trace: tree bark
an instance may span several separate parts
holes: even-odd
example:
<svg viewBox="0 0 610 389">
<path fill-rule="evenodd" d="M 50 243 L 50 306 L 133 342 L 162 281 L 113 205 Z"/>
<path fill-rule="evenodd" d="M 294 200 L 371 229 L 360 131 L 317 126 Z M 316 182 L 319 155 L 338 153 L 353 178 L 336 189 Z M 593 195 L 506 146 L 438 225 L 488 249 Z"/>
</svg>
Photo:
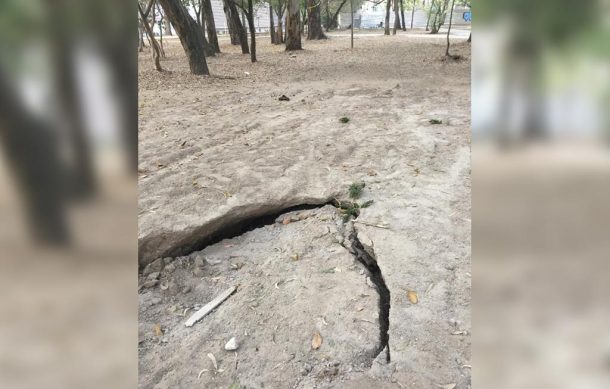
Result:
<svg viewBox="0 0 610 389">
<path fill-rule="evenodd" d="M 13 86 L 5 69 L 0 68 L 0 137 L 0 147 L 4 148 L 4 156 L 14 175 L 16 186 L 23 200 L 28 226 L 35 240 L 40 243 L 56 245 L 65 245 L 69 243 L 70 237 L 66 212 L 66 198 L 62 190 L 64 178 L 56 129 L 28 112 L 21 100 L 17 90 Z"/>
<path fill-rule="evenodd" d="M 386 0 L 386 7 L 385 24 L 384 35 L 390 35 L 390 25 L 389 27 L 390 21 L 390 14 L 391 4 L 391 0 Z"/>
<path fill-rule="evenodd" d="M 143 27 L 147 34 L 153 50 L 152 51 L 153 59 L 155 66 L 156 70 L 162 72 L 163 70 L 160 63 L 160 49 L 159 45 L 154 36 L 152 29 L 148 23 L 147 16 L 146 14 L 138 2 L 138 9 Z M 155 1 L 152 0 L 151 3 Z"/>
<path fill-rule="evenodd" d="M 456 0 L 452 0 L 450 15 L 450 19 L 447 34 L 447 43 L 445 56 L 450 56 L 449 52 L 450 44 L 450 33 L 452 25 L 453 10 L 455 1 Z"/>
<path fill-rule="evenodd" d="M 434 10 L 435 0 L 432 0 L 430 8 L 428 12 L 427 22 L 426 26 L 425 31 L 429 31 L 429 25 L 431 17 L 432 14 Z"/>
<path fill-rule="evenodd" d="M 302 49 L 299 18 L 300 14 L 299 9 L 299 0 L 288 0 L 287 13 L 286 41 L 286 51 L 298 50 Z"/>
<path fill-rule="evenodd" d="M 236 32 L 239 38 L 239 43 L 241 44 L 242 54 L 249 54 L 250 52 L 248 45 L 247 33 L 242 23 L 241 22 L 239 13 L 236 4 L 231 0 L 225 0 L 229 10 L 229 14 L 232 20 L 236 30 Z"/>
<path fill-rule="evenodd" d="M 401 23 L 401 27 L 403 31 L 406 31 L 405 17 L 404 10 L 404 3 L 403 5 L 404 0 L 399 0 L 400 2 L 400 7 Z"/>
<path fill-rule="evenodd" d="M 327 38 L 323 31 L 321 23 L 320 8 L 320 0 L 307 0 L 308 14 L 308 31 L 307 40 L 314 40 L 327 39 Z"/>
<path fill-rule="evenodd" d="M 225 14 L 226 20 L 232 46 L 233 45 L 238 45 L 240 44 L 236 26 L 235 26 L 233 18 L 231 16 L 226 0 L 224 2 L 224 4 L 223 9 Z"/>
<path fill-rule="evenodd" d="M 247 0 L 248 2 L 247 6 L 248 8 L 246 15 L 249 27 L 251 40 L 250 48 L 250 52 L 251 62 L 253 63 L 257 61 L 256 56 L 256 43 L 255 39 L 256 31 L 254 22 L 253 1 L 255 0 Z"/>
<path fill-rule="evenodd" d="M 273 8 L 271 4 L 269 4 L 269 13 L 270 33 L 271 44 L 276 44 L 276 33 L 275 28 L 274 17 Z"/>
<path fill-rule="evenodd" d="M 219 43 L 218 40 L 213 12 L 211 2 L 211 0 L 202 0 L 202 11 L 205 21 L 208 36 L 208 40 L 215 53 L 220 53 Z"/>
<path fill-rule="evenodd" d="M 162 7 L 166 15 L 176 30 L 184 50 L 188 58 L 190 70 L 192 74 L 203 75 L 208 75 L 209 71 L 205 57 L 205 37 L 202 30 L 192 18 L 189 14 L 185 7 L 181 4 L 180 0 L 158 0 Z"/>
<path fill-rule="evenodd" d="M 414 18 L 415 8 L 415 3 L 413 3 L 413 6 L 411 14 L 411 20 L 410 29 L 413 29 Z"/>
<path fill-rule="evenodd" d="M 394 4 L 394 17 L 395 17 L 393 30 L 392 31 L 392 35 L 396 35 L 397 31 L 401 28 L 400 22 L 400 18 L 398 2 L 400 0 L 393 0 Z"/>
<path fill-rule="evenodd" d="M 328 25 L 326 30 L 327 32 L 331 29 L 335 28 L 337 25 L 337 19 L 340 12 L 343 6 L 346 4 L 347 0 L 343 0 L 334 14 L 331 20 Z"/>
</svg>

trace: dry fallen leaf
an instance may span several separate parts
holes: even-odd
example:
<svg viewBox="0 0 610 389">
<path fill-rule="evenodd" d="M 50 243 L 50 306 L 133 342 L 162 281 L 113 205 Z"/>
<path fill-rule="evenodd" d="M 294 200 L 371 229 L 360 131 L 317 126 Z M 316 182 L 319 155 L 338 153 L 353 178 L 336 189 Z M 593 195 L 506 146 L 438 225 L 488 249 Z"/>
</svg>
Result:
<svg viewBox="0 0 610 389">
<path fill-rule="evenodd" d="M 294 261 L 298 261 L 299 259 L 299 255 L 300 254 L 296 253 L 292 255 L 291 254 L 291 259 Z"/>
<path fill-rule="evenodd" d="M 442 385 L 438 385 L 439 388 L 444 389 L 454 389 L 456 387 L 456 383 L 449 383 L 451 384 Z"/>
<path fill-rule="evenodd" d="M 311 344 L 313 349 L 318 350 L 321 345 L 323 340 L 322 337 L 318 331 L 316 331 L 312 339 L 312 343 Z"/>
<path fill-rule="evenodd" d="M 163 332 L 160 326 L 161 325 L 155 324 L 154 329 L 155 335 L 158 336 L 162 336 L 163 334 Z"/>
<path fill-rule="evenodd" d="M 217 361 L 214 355 L 210 353 L 207 354 L 207 355 L 210 360 L 211 360 L 216 371 L 218 371 L 218 368 Z"/>
<path fill-rule="evenodd" d="M 407 296 L 409 300 L 412 304 L 417 304 L 418 302 L 417 292 L 409 290 L 407 293 Z"/>
</svg>

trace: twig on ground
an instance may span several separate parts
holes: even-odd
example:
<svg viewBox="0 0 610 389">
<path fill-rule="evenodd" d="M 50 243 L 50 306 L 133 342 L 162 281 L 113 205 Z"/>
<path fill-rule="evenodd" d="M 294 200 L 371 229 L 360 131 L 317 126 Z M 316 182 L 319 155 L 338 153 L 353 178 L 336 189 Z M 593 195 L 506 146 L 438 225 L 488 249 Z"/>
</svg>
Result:
<svg viewBox="0 0 610 389">
<path fill-rule="evenodd" d="M 356 220 L 353 221 L 356 223 L 357 223 L 369 226 L 374 227 L 385 229 L 391 229 L 387 226 L 377 224 L 373 224 Z"/>
<path fill-rule="evenodd" d="M 196 322 L 200 320 L 228 298 L 230 295 L 236 291 L 237 287 L 234 286 L 229 288 L 224 291 L 213 300 L 197 311 L 185 322 L 185 326 L 189 327 L 193 326 Z"/>
</svg>

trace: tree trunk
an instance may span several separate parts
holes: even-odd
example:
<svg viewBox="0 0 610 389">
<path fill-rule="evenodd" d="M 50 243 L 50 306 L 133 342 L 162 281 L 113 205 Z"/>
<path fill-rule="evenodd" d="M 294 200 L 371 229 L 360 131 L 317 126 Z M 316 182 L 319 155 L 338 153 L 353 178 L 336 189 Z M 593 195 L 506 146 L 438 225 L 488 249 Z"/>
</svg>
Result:
<svg viewBox="0 0 610 389">
<path fill-rule="evenodd" d="M 255 0 L 248 0 L 248 10 L 246 14 L 247 19 L 249 27 L 251 40 L 250 48 L 250 52 L 251 62 L 253 63 L 257 61 L 256 56 L 256 43 L 255 39 L 256 31 L 254 22 L 253 1 Z"/>
<path fill-rule="evenodd" d="M 450 15 L 450 19 L 447 34 L 447 43 L 445 56 L 450 56 L 449 52 L 450 44 L 450 33 L 452 25 L 453 10 L 455 1 L 456 0 L 452 0 Z"/>
<path fill-rule="evenodd" d="M 138 3 L 138 8 L 142 24 L 149 38 L 150 44 L 151 42 L 152 52 L 153 58 L 156 70 L 161 72 L 163 70 L 160 63 L 160 48 L 154 36 L 152 29 L 148 23 L 147 17 L 145 13 L 141 7 Z"/>
<path fill-rule="evenodd" d="M 327 39 L 327 38 L 323 31 L 321 23 L 320 8 L 320 0 L 307 0 L 308 14 L 308 31 L 307 40 L 314 40 Z"/>
<path fill-rule="evenodd" d="M 242 23 L 241 24 L 240 16 L 235 3 L 231 0 L 225 0 L 229 10 L 229 13 L 236 31 L 239 38 L 239 43 L 241 44 L 242 54 L 249 54 L 250 52 L 248 45 L 247 33 Z"/>
<path fill-rule="evenodd" d="M 274 17 L 273 8 L 271 4 L 269 4 L 269 10 L 270 36 L 271 42 L 272 44 L 276 44 L 276 33 L 275 28 Z"/>
<path fill-rule="evenodd" d="M 143 52 L 144 46 L 145 48 L 144 39 L 144 35 L 145 33 L 141 23 L 140 21 L 138 28 L 139 38 L 139 44 L 138 48 L 139 52 Z"/>
<path fill-rule="evenodd" d="M 390 35 L 390 25 L 389 27 L 390 21 L 390 14 L 391 4 L 391 0 L 386 0 L 386 7 L 385 24 L 384 35 Z"/>
<path fill-rule="evenodd" d="M 175 28 L 188 59 L 190 68 L 192 74 L 203 75 L 208 75 L 209 71 L 205 57 L 205 37 L 202 30 L 192 18 L 186 9 L 179 0 L 158 0 L 162 7 L 167 17 Z"/>
<path fill-rule="evenodd" d="M 283 32 L 283 22 L 280 18 L 278 21 L 277 35 L 276 40 L 277 45 L 278 44 L 282 44 L 285 43 L 285 40 Z"/>
<path fill-rule="evenodd" d="M 392 31 L 392 35 L 396 35 L 397 31 L 401 28 L 400 22 L 400 18 L 398 2 L 400 0 L 393 0 L 394 4 L 394 26 Z"/>
<path fill-rule="evenodd" d="M 302 49 L 299 18 L 300 14 L 299 9 L 299 0 L 288 0 L 288 4 L 287 8 L 288 12 L 287 18 L 286 37 L 286 51 L 298 50 Z"/>
<path fill-rule="evenodd" d="M 0 137 L 0 145 L 3 149 L 4 157 L 15 176 L 15 185 L 22 197 L 29 228 L 34 238 L 40 243 L 56 245 L 67 245 L 70 240 L 66 207 L 66 199 L 61 189 L 64 179 L 56 128 L 32 115 L 21 101 L 18 91 L 13 86 L 5 69 L 0 68 Z"/>
<path fill-rule="evenodd" d="M 165 58 L 165 54 L 163 44 L 163 30 L 161 27 L 161 23 L 159 23 L 159 37 L 160 37 L 159 41 L 160 45 L 160 53 L 162 58 Z M 157 4 L 153 5 L 152 12 L 152 21 L 151 30 L 153 30 L 156 22 L 156 14 L 155 10 L 159 7 L 161 7 Z M 160 9 L 159 8 L 159 13 L 161 13 Z"/>
<path fill-rule="evenodd" d="M 434 11 L 435 0 L 432 0 L 432 2 L 430 8 L 428 12 L 427 22 L 426 26 L 425 31 L 429 31 L 429 25 L 431 18 L 431 16 Z"/>
<path fill-rule="evenodd" d="M 332 18 L 326 30 L 327 32 L 331 29 L 335 28 L 337 25 L 338 24 L 337 21 L 338 16 L 343 6 L 346 4 L 347 0 L 343 0 L 341 4 L 339 6 Z"/>
<path fill-rule="evenodd" d="M 415 4 L 414 2 L 411 14 L 411 20 L 410 29 L 413 29 L 414 18 L 415 8 Z"/>
<path fill-rule="evenodd" d="M 233 18 L 231 16 L 226 0 L 225 0 L 223 9 L 225 14 L 226 20 L 232 46 L 233 45 L 238 45 L 240 44 L 236 26 L 235 26 Z"/>
<path fill-rule="evenodd" d="M 215 53 L 220 53 L 219 43 L 218 40 L 212 7 L 211 0 L 202 0 L 202 9 L 201 11 L 205 20 L 206 30 L 207 28 L 208 39 L 209 43 L 214 50 Z"/>
<path fill-rule="evenodd" d="M 405 0 L 399 0 L 400 2 L 400 8 L 401 22 L 401 26 L 403 31 L 406 31 L 405 17 L 404 10 L 404 6 L 403 1 Z"/>
</svg>

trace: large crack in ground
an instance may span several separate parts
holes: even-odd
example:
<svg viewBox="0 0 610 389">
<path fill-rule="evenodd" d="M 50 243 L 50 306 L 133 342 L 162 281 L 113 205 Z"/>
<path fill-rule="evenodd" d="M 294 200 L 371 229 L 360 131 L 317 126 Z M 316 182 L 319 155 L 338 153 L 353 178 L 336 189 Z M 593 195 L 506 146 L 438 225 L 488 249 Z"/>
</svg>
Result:
<svg viewBox="0 0 610 389">
<path fill-rule="evenodd" d="M 279 209 L 280 210 L 259 215 L 244 216 L 238 220 L 230 222 L 223 227 L 194 241 L 190 244 L 179 247 L 171 248 L 172 256 L 187 255 L 193 252 L 202 250 L 223 240 L 237 237 L 255 229 L 274 224 L 281 215 L 296 211 L 319 209 L 327 205 L 331 205 L 340 211 L 345 209 L 347 202 L 339 201 L 333 198 L 332 200 L 318 203 L 299 204 Z M 390 292 L 387 286 L 372 249 L 366 250 L 353 227 L 345 230 L 347 240 L 342 243 L 343 247 L 354 256 L 356 260 L 366 268 L 369 277 L 378 293 L 379 344 L 376 349 L 372 360 L 376 359 L 385 350 L 385 360 L 390 363 L 389 332 Z M 359 211 L 351 215 L 354 219 L 358 217 Z"/>
<path fill-rule="evenodd" d="M 377 263 L 374 253 L 369 253 L 363 246 L 357 236 L 357 232 L 351 232 L 348 239 L 351 245 L 348 249 L 360 263 L 364 265 L 368 271 L 370 279 L 376 287 L 379 295 L 379 321 L 380 343 L 376 352 L 375 357 L 385 350 L 386 354 L 386 361 L 390 363 L 389 332 L 389 313 L 391 304 L 390 299 L 390 292 L 385 282 L 380 268 Z"/>
</svg>

